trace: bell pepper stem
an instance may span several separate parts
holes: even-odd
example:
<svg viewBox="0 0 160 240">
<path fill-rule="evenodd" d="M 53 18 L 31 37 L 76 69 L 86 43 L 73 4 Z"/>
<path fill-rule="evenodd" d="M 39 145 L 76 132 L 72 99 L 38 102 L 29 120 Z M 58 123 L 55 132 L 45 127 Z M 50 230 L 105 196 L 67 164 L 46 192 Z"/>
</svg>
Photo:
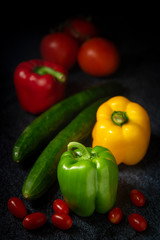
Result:
<svg viewBox="0 0 160 240">
<path fill-rule="evenodd" d="M 114 111 L 112 115 L 111 114 L 111 118 L 113 122 L 114 123 L 119 126 L 121 126 L 127 122 L 128 121 L 128 117 L 126 113 L 127 112 L 119 111 Z"/>
<path fill-rule="evenodd" d="M 71 151 L 72 151 L 72 148 L 75 148 L 80 150 L 83 156 L 83 160 L 84 159 L 88 160 L 90 158 L 90 154 L 87 149 L 84 145 L 78 142 L 70 142 L 68 145 L 68 150 Z"/>
<path fill-rule="evenodd" d="M 66 81 L 66 76 L 62 73 L 57 71 L 52 68 L 45 66 L 38 66 L 34 68 L 34 72 L 35 72 L 40 75 L 49 74 L 56 78 L 59 82 L 63 82 L 62 83 Z"/>
</svg>

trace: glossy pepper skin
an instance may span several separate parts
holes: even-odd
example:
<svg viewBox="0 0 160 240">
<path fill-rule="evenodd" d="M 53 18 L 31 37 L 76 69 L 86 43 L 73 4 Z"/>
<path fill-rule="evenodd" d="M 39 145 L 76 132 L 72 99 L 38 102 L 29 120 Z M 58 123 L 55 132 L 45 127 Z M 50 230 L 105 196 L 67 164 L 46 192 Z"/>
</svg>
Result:
<svg viewBox="0 0 160 240">
<path fill-rule="evenodd" d="M 94 211 L 104 214 L 110 210 L 113 206 L 115 202 L 117 193 L 118 181 L 118 167 L 115 159 L 111 152 L 107 149 L 103 147 L 97 146 L 93 148 L 87 147 L 79 143 L 75 142 L 70 142 L 68 146 L 68 151 L 64 152 L 61 157 L 60 161 L 58 165 L 57 173 L 59 185 L 63 196 L 67 204 L 71 210 L 80 216 L 85 217 L 92 215 Z"/>
<path fill-rule="evenodd" d="M 93 129 L 92 134 L 93 140 L 92 147 L 99 145 L 108 148 L 114 155 L 118 165 L 121 163 L 128 165 L 132 165 L 136 164 L 143 159 L 147 151 L 149 145 L 151 132 L 150 121 L 149 115 L 145 109 L 140 105 L 138 103 L 132 102 L 128 99 L 122 96 L 117 96 L 110 99 L 104 103 L 98 108 L 97 113 L 97 120 Z"/>
<path fill-rule="evenodd" d="M 67 78 L 67 70 L 61 66 L 56 64 L 37 59 L 23 62 L 18 65 L 15 70 L 14 75 L 14 82 L 17 95 L 21 106 L 24 110 L 33 114 L 37 114 L 41 113 L 57 102 L 64 98 Z"/>
</svg>

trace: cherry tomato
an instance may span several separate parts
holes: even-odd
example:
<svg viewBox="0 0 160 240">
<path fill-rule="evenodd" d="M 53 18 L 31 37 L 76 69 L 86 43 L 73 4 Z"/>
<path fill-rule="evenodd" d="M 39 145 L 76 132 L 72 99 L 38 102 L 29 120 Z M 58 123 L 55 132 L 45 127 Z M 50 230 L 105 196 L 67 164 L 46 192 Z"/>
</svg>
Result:
<svg viewBox="0 0 160 240">
<path fill-rule="evenodd" d="M 147 226 L 147 223 L 145 219 L 142 215 L 135 213 L 133 213 L 129 215 L 128 219 L 129 223 L 132 227 L 134 229 L 137 231 L 141 232 L 145 230 L 146 230 Z"/>
<path fill-rule="evenodd" d="M 145 197 L 143 193 L 136 189 L 133 189 L 130 194 L 130 196 L 131 200 L 134 205 L 139 207 L 144 206 L 145 202 Z"/>
<path fill-rule="evenodd" d="M 82 44 L 79 50 L 78 57 L 78 63 L 81 69 L 88 74 L 91 75 L 99 77 L 106 76 L 114 73 L 117 69 L 119 65 L 119 55 L 118 51 L 116 47 L 113 43 L 106 39 L 98 37 L 96 37 L 90 39 Z"/>
<path fill-rule="evenodd" d="M 60 32 L 55 33 L 49 34 L 43 37 L 41 41 L 40 49 L 42 57 L 44 60 L 54 62 L 60 65 L 61 65 L 67 69 L 69 69 L 73 67 L 77 60 L 77 56 L 79 47 L 78 44 L 75 39 L 67 34 Z"/>
<path fill-rule="evenodd" d="M 22 219 L 27 215 L 27 210 L 25 206 L 25 205 L 22 200 L 16 197 L 11 197 L 8 201 L 8 208 L 11 213 L 16 217 Z"/>
<path fill-rule="evenodd" d="M 69 214 L 69 208 L 65 201 L 64 201 L 61 199 L 56 199 L 53 203 L 53 208 L 56 213 L 58 213 Z"/>
<path fill-rule="evenodd" d="M 65 230 L 69 229 L 70 227 L 71 229 L 72 224 L 72 220 L 70 216 L 66 214 L 60 213 L 55 213 L 54 215 L 53 213 L 52 220 L 53 225 L 60 229 Z"/>
<path fill-rule="evenodd" d="M 68 34 L 75 38 L 80 44 L 88 39 L 93 37 L 98 36 L 98 30 L 96 26 L 90 21 L 85 19 L 79 18 L 74 18 L 76 19 L 71 19 L 65 26 L 63 31 Z"/>
<path fill-rule="evenodd" d="M 40 212 L 35 212 L 37 213 L 32 213 L 26 216 L 23 220 L 23 224 L 24 228 L 28 230 L 32 230 L 37 229 L 41 227 L 45 224 L 47 219 L 46 215 Z"/>
<path fill-rule="evenodd" d="M 122 210 L 118 207 L 114 207 L 116 208 L 111 209 L 108 214 L 108 218 L 111 223 L 116 224 L 121 222 L 123 213 L 122 214 Z"/>
</svg>

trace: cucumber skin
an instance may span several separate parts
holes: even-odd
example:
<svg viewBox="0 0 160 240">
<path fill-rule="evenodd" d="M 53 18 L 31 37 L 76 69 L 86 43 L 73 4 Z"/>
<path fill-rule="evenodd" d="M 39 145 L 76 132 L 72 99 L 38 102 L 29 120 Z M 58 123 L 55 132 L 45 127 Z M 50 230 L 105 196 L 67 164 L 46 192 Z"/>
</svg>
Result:
<svg viewBox="0 0 160 240">
<path fill-rule="evenodd" d="M 59 131 L 64 127 L 82 110 L 90 104 L 95 101 L 101 98 L 118 93 L 122 90 L 122 86 L 120 84 L 111 82 L 112 83 L 107 83 L 85 90 L 67 98 L 56 104 L 36 118 L 22 133 L 17 140 L 13 148 L 12 155 L 14 162 L 19 163 L 30 157 L 40 149 L 40 150 L 44 148 L 56 134 Z"/>
<path fill-rule="evenodd" d="M 63 152 L 67 150 L 67 146 L 69 142 L 74 141 L 83 142 L 84 138 L 88 137 L 91 132 L 96 121 L 96 112 L 98 108 L 102 103 L 109 98 L 105 98 L 97 101 L 88 107 L 84 110 L 61 131 L 59 133 L 48 145 L 41 154 L 33 166 L 30 172 L 23 185 L 22 189 L 22 193 L 24 197 L 30 200 L 36 199 L 42 196 L 49 188 L 54 182 L 56 180 L 58 163 Z"/>
</svg>

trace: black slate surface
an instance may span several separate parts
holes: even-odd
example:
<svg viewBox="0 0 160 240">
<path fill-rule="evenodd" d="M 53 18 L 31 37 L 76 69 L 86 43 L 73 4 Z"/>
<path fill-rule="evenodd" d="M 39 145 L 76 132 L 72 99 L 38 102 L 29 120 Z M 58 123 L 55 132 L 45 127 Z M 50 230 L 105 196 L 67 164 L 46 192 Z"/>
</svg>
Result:
<svg viewBox="0 0 160 240">
<path fill-rule="evenodd" d="M 10 34 L 7 34 L 2 47 L 2 56 L 1 67 L 2 71 L 1 78 L 1 99 L 0 162 L 0 177 L 1 181 L 0 208 L 1 215 L 0 228 L 0 235 L 2 240 L 36 239 L 38 240 L 61 239 L 65 240 L 74 239 L 80 240 L 85 239 L 125 240 L 132 239 L 139 240 L 160 239 L 160 175 L 160 110 L 159 106 L 160 102 L 160 50 L 159 43 L 160 37 L 156 31 L 151 31 L 135 30 L 132 25 L 123 18 L 119 18 L 118 21 L 112 21 L 112 27 L 107 28 L 109 19 L 102 16 L 95 16 L 95 20 L 103 31 L 102 35 L 113 41 L 117 46 L 119 50 L 121 58 L 121 64 L 117 73 L 109 77 L 99 78 L 90 76 L 81 71 L 77 65 L 70 71 L 67 89 L 67 96 L 102 82 L 109 82 L 116 81 L 121 83 L 126 89 L 123 95 L 134 101 L 140 103 L 148 112 L 150 117 L 152 133 L 149 148 L 147 153 L 143 160 L 138 164 L 134 166 L 127 166 L 122 163 L 119 167 L 119 182 L 116 206 L 120 206 L 123 211 L 123 219 L 121 223 L 117 225 L 113 225 L 108 221 L 107 216 L 94 213 L 91 217 L 83 218 L 77 216 L 71 212 L 70 214 L 73 220 L 73 227 L 67 231 L 62 231 L 54 227 L 51 222 L 51 217 L 53 213 L 52 204 L 55 199 L 62 196 L 57 181 L 53 186 L 42 198 L 36 201 L 32 202 L 24 200 L 29 212 L 41 211 L 47 214 L 47 224 L 41 229 L 30 232 L 25 230 L 22 225 L 22 221 L 17 219 L 10 214 L 7 208 L 7 202 L 10 197 L 15 196 L 23 199 L 21 191 L 22 185 L 33 163 L 24 166 L 15 164 L 12 159 L 12 152 L 13 146 L 18 137 L 24 129 L 35 117 L 21 109 L 15 91 L 13 81 L 13 73 L 16 66 L 22 61 L 34 58 L 40 58 L 39 46 L 41 38 L 48 32 L 51 26 L 46 24 L 41 25 L 27 26 L 22 29 L 19 28 L 11 29 Z M 146 219 L 148 223 L 148 227 L 145 232 L 139 233 L 132 229 L 128 223 L 128 215 L 134 212 L 142 214 Z M 135 207 L 131 202 L 129 196 L 130 192 L 134 187 L 142 191 L 146 197 L 146 203 L 144 207 L 140 208 Z"/>
</svg>

